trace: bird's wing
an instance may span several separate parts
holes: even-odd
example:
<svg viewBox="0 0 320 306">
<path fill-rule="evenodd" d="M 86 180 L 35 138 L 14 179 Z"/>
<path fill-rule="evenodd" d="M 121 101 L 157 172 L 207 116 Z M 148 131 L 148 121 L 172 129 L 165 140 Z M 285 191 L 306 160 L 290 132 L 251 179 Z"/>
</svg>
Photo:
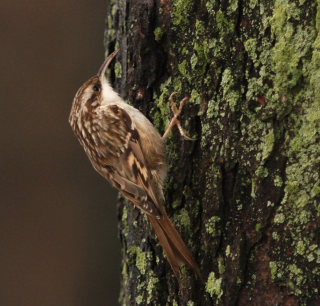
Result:
<svg viewBox="0 0 320 306">
<path fill-rule="evenodd" d="M 110 105 L 101 109 L 100 118 L 99 138 L 102 142 L 107 157 L 105 166 L 109 174 L 109 179 L 112 183 L 125 197 L 131 201 L 138 207 L 146 213 L 155 217 L 159 217 L 162 215 L 161 210 L 161 201 L 160 196 L 152 176 L 151 172 L 148 168 L 144 155 L 139 134 L 129 114 L 124 109 L 117 105 Z"/>
</svg>

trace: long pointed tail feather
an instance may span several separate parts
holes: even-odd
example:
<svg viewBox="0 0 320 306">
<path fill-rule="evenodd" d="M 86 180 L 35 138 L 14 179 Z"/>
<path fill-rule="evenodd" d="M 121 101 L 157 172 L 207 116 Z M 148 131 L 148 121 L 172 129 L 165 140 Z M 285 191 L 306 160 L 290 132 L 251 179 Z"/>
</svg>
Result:
<svg viewBox="0 0 320 306">
<path fill-rule="evenodd" d="M 193 269 L 200 279 L 202 280 L 202 276 L 199 267 L 195 261 L 191 252 L 182 239 L 180 235 L 171 221 L 165 213 L 160 219 L 147 215 L 163 248 L 167 257 L 169 263 L 172 269 L 177 277 L 180 273 L 180 266 L 182 263 L 186 264 Z"/>
</svg>

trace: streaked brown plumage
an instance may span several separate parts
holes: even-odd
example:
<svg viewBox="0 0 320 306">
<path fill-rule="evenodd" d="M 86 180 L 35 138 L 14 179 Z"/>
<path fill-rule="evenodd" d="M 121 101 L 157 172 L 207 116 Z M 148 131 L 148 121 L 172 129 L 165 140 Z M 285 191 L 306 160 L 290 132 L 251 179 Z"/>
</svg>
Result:
<svg viewBox="0 0 320 306">
<path fill-rule="evenodd" d="M 162 189 L 167 170 L 164 145 L 163 139 L 148 119 L 138 110 L 124 102 L 111 87 L 105 76 L 105 72 L 111 62 L 118 52 L 117 51 L 110 55 L 101 67 L 98 74 L 84 83 L 75 96 L 69 118 L 70 125 L 84 149 L 96 171 L 105 178 L 139 209 L 146 213 L 165 252 L 169 262 L 175 274 L 179 274 L 181 262 L 187 264 L 201 277 L 199 268 L 193 258 L 192 254 L 168 217 L 165 208 L 165 202 Z"/>
</svg>

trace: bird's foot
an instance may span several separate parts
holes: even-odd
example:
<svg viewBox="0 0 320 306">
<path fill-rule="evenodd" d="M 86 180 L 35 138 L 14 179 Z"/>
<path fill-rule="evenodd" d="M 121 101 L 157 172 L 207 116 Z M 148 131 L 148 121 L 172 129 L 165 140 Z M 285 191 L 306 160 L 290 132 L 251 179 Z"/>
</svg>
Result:
<svg viewBox="0 0 320 306">
<path fill-rule="evenodd" d="M 181 136 L 187 140 L 195 140 L 187 136 L 185 131 L 182 127 L 180 122 L 178 118 L 182 111 L 185 104 L 189 101 L 189 97 L 186 97 L 181 100 L 178 107 L 175 101 L 174 100 L 175 92 L 173 92 L 170 96 L 169 100 L 171 105 L 171 109 L 174 115 L 169 124 L 165 132 L 161 138 L 166 139 L 169 135 L 171 131 L 174 126 L 177 126 L 179 130 Z"/>
</svg>

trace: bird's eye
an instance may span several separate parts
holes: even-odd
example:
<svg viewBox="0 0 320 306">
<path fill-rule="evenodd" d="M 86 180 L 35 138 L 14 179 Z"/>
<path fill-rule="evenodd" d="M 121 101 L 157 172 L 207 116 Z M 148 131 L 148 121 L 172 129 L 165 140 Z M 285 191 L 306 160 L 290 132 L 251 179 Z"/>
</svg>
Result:
<svg viewBox="0 0 320 306">
<path fill-rule="evenodd" d="M 99 92 L 101 90 L 101 86 L 99 85 L 94 85 L 92 88 L 94 92 Z"/>
</svg>

